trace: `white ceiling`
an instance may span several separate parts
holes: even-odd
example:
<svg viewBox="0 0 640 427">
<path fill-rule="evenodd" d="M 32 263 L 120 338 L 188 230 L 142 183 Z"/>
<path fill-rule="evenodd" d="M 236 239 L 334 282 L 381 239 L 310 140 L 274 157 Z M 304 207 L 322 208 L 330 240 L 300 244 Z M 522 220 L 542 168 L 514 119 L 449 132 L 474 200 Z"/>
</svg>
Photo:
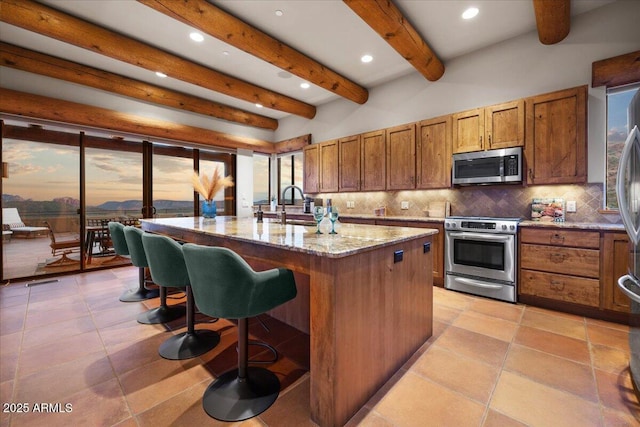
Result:
<svg viewBox="0 0 640 427">
<path fill-rule="evenodd" d="M 407 62 L 340 0 L 214 0 L 210 2 L 289 45 L 368 89 L 395 78 L 415 71 Z M 45 4 L 222 72 L 317 106 L 337 98 L 335 94 L 315 86 L 305 90 L 298 87 L 302 80 L 208 35 L 201 44 L 189 39 L 191 28 L 133 0 L 40 0 Z M 447 61 L 462 55 L 536 29 L 532 0 L 395 0 L 394 2 L 444 63 L 446 72 Z M 194 95 L 277 119 L 286 117 L 287 113 L 266 109 L 258 109 L 251 103 L 239 100 L 172 78 L 160 79 L 152 72 L 0 22 L 0 39 L 9 43 Z M 608 4 L 614 0 L 571 0 L 572 16 Z M 459 15 L 472 4 L 481 10 L 474 20 L 466 21 Z M 374 61 L 366 65 L 359 61 L 364 53 L 373 55 Z M 275 10 L 282 10 L 284 16 L 276 16 Z M 170 76 L 172 70 L 161 70 Z"/>
</svg>

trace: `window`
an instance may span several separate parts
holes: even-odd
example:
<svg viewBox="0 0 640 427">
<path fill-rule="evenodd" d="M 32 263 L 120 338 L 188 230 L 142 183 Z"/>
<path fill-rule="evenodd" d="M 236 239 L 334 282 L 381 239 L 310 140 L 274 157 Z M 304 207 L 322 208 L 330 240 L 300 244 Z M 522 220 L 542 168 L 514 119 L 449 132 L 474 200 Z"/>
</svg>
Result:
<svg viewBox="0 0 640 427">
<path fill-rule="evenodd" d="M 270 160 L 269 156 L 254 154 L 253 157 L 253 205 L 269 205 Z"/>
<path fill-rule="evenodd" d="M 301 193 L 303 186 L 303 155 L 302 151 L 297 153 L 289 154 L 282 156 L 278 159 L 279 171 L 278 200 L 280 204 L 302 204 L 303 200 Z M 300 191 L 294 189 L 290 189 L 286 192 L 284 201 L 279 199 L 282 197 L 282 192 L 288 185 L 293 185 L 300 188 Z"/>
<path fill-rule="evenodd" d="M 605 205 L 606 209 L 618 209 L 615 186 L 619 159 L 625 141 L 630 131 L 638 120 L 631 112 L 635 111 L 636 116 L 640 110 L 639 106 L 640 102 L 640 83 L 630 85 L 607 89 L 607 129 L 606 152 L 606 197 Z"/>
</svg>

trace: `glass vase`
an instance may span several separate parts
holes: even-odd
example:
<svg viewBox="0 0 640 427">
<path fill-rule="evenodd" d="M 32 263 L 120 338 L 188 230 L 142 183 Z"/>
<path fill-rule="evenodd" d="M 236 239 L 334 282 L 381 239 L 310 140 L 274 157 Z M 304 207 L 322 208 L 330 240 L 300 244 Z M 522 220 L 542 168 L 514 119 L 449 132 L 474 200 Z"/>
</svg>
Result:
<svg viewBox="0 0 640 427">
<path fill-rule="evenodd" d="M 202 216 L 205 218 L 215 218 L 217 213 L 217 209 L 215 201 L 209 201 L 205 200 L 202 204 Z"/>
</svg>

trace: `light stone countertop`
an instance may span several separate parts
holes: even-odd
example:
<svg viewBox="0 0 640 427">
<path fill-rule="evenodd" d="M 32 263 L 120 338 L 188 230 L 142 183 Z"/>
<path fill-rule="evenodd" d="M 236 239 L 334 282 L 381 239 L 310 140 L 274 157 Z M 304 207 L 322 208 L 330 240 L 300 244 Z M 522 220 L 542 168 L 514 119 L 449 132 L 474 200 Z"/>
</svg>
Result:
<svg viewBox="0 0 640 427">
<path fill-rule="evenodd" d="M 154 225 L 166 226 L 178 229 L 232 239 L 321 256 L 336 258 L 347 256 L 357 253 L 399 243 L 421 237 L 431 236 L 438 233 L 438 229 L 400 227 L 354 224 L 344 224 L 336 225 L 337 234 L 332 235 L 322 228 L 323 234 L 315 234 L 316 226 L 310 226 L 290 224 L 283 225 L 276 219 L 265 218 L 263 223 L 257 223 L 256 218 L 238 218 L 230 216 L 219 216 L 213 219 L 206 219 L 202 217 L 189 217 L 146 219 L 141 220 L 142 228 L 146 230 L 153 229 Z"/>
</svg>

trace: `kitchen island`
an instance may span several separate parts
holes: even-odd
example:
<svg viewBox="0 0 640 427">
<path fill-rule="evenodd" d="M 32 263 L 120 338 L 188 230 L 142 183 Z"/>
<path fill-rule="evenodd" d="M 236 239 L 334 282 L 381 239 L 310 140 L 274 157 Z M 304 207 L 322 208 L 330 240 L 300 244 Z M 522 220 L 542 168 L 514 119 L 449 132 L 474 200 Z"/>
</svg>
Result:
<svg viewBox="0 0 640 427">
<path fill-rule="evenodd" d="M 259 223 L 253 218 L 218 217 L 214 219 L 187 217 L 180 218 L 146 219 L 141 221 L 143 230 L 164 234 L 181 241 L 229 248 L 237 252 L 257 271 L 282 266 L 294 271 L 298 292 L 297 298 L 268 313 L 310 335 L 310 406 L 312 420 L 322 426 L 343 426 L 432 334 L 433 306 L 431 241 L 437 230 L 421 228 L 393 227 L 352 224 L 341 224 L 336 235 L 315 234 L 316 227 L 280 223 L 269 218 Z"/>
</svg>

